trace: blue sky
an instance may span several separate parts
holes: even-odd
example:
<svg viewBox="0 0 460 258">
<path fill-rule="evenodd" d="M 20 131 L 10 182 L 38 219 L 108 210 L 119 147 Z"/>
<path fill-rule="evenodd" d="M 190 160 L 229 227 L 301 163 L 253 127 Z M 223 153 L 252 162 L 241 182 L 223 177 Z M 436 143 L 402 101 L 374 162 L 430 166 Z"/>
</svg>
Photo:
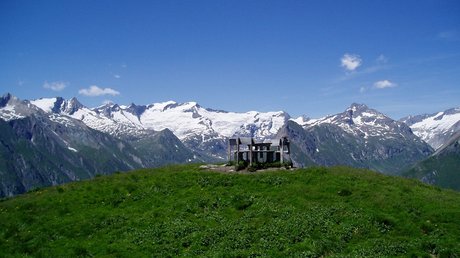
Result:
<svg viewBox="0 0 460 258">
<path fill-rule="evenodd" d="M 262 111 L 283 110 L 294 116 L 303 115 L 317 117 L 340 112 L 353 102 L 364 103 L 396 119 L 409 114 L 431 113 L 460 105 L 460 1 L 247 1 L 101 1 L 70 0 L 66 1 L 32 1 L 4 0 L 0 3 L 0 89 L 24 99 L 58 96 L 67 98 L 76 97 L 87 106 L 97 106 L 108 100 L 121 104 L 146 104 L 170 100 L 180 102 L 195 101 L 206 107 L 231 111 Z"/>
</svg>

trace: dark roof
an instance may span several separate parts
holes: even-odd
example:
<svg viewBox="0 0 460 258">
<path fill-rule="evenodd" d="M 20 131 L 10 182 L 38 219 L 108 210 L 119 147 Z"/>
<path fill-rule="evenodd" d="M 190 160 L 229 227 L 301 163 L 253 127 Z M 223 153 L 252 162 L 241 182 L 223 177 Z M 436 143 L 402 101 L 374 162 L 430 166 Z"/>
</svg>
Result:
<svg viewBox="0 0 460 258">
<path fill-rule="evenodd" d="M 230 146 L 243 145 L 265 146 L 276 146 L 285 145 L 289 143 L 289 139 L 287 137 L 283 137 L 279 139 L 268 140 L 264 140 L 264 142 L 255 142 L 253 138 L 249 137 L 239 137 L 235 138 L 230 138 L 229 140 L 229 144 Z"/>
</svg>

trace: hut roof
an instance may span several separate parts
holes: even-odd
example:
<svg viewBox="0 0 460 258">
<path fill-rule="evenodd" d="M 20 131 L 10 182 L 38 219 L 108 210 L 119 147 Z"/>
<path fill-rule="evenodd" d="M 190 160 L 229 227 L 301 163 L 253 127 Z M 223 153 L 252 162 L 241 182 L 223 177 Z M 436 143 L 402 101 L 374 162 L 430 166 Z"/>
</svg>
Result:
<svg viewBox="0 0 460 258">
<path fill-rule="evenodd" d="M 239 137 L 238 140 L 239 138 L 239 143 L 242 144 L 251 145 L 249 144 L 254 144 L 254 140 L 252 138 L 248 137 Z"/>
</svg>

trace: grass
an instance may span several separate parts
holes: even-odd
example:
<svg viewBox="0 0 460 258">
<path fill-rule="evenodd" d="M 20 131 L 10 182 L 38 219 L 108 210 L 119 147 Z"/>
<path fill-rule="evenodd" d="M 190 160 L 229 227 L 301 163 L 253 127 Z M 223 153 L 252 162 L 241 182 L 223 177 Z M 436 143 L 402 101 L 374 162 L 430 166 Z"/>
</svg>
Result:
<svg viewBox="0 0 460 258">
<path fill-rule="evenodd" d="M 248 174 L 230 174 L 202 171 L 194 164 L 141 170 L 109 176 L 99 176 L 92 180 L 72 183 L 38 190 L 0 202 L 0 257 L 70 257 L 74 256 L 121 257 L 215 256 L 220 257 L 274 256 L 317 257 L 458 257 L 460 253 L 460 193 L 424 185 L 418 181 L 386 176 L 372 172 L 344 167 L 326 168 L 312 168 L 293 171 L 279 171 Z"/>
</svg>

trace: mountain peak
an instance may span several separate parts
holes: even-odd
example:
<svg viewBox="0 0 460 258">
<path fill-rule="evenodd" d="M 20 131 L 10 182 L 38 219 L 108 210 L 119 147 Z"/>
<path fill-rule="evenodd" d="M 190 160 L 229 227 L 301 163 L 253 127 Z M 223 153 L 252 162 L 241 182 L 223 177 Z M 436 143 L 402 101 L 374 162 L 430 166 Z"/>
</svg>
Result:
<svg viewBox="0 0 460 258">
<path fill-rule="evenodd" d="M 366 110 L 369 109 L 367 105 L 358 103 L 352 103 L 348 109 L 347 110 L 347 111 L 352 110 L 353 112 Z"/>
<path fill-rule="evenodd" d="M 64 107 L 64 111 L 70 115 L 74 114 L 77 111 L 82 108 L 84 108 L 84 105 L 79 102 L 76 97 L 72 97 L 68 102 L 66 106 Z"/>
<path fill-rule="evenodd" d="M 83 106 L 78 100 L 76 97 L 72 97 L 69 101 L 72 105 L 79 105 Z"/>
<path fill-rule="evenodd" d="M 139 106 L 133 103 L 131 103 L 125 110 L 135 115 L 139 118 L 146 109 L 147 107 L 143 105 L 139 105 Z"/>
</svg>

